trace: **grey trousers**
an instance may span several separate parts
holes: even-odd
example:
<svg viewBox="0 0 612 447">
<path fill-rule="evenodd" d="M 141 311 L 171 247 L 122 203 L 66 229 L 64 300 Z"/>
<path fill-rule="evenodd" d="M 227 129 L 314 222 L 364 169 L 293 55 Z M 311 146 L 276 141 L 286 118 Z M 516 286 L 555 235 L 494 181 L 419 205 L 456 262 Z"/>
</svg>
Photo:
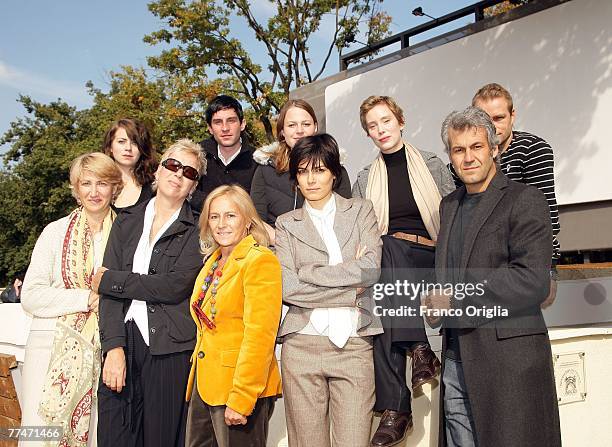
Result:
<svg viewBox="0 0 612 447">
<path fill-rule="evenodd" d="M 327 337 L 310 335 L 295 334 L 285 337 L 281 354 L 281 366 L 289 447 L 367 447 L 369 442 L 375 396 L 374 391 L 374 375 L 372 337 L 351 337 L 342 349 L 333 345 Z"/>
<path fill-rule="evenodd" d="M 473 447 L 477 446 L 474 429 L 474 425 L 469 398 L 468 396 L 461 362 L 446 358 L 445 363 L 443 377 L 442 379 L 445 387 L 444 392 L 444 403 L 445 429 L 448 447 Z"/>
</svg>

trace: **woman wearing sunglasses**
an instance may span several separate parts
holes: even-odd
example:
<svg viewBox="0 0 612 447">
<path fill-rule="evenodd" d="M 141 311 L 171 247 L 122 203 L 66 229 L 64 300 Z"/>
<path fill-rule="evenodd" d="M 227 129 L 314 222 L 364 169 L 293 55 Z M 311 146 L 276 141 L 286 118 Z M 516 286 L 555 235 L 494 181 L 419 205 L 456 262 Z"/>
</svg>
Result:
<svg viewBox="0 0 612 447">
<path fill-rule="evenodd" d="M 278 260 L 268 248 L 268 235 L 247 192 L 238 185 L 224 185 L 213 190 L 206 198 L 200 220 L 200 234 L 203 252 L 208 258 L 196 281 L 191 300 L 191 314 L 199 330 L 186 397 L 190 402 L 187 424 L 187 447 L 215 446 L 222 447 L 266 447 L 269 420 L 277 398 L 281 393 L 280 373 L 274 354 L 275 339 L 281 312 L 281 268 Z"/>
<path fill-rule="evenodd" d="M 122 175 L 124 187 L 112 206 L 115 211 L 119 212 L 128 207 L 138 205 L 147 201 L 153 197 L 152 183 L 157 165 L 149 131 L 143 123 L 137 120 L 129 118 L 122 118 L 112 124 L 104 136 L 103 151 L 114 160 Z"/>
<path fill-rule="evenodd" d="M 97 271 L 92 282 L 92 289 L 100 294 L 100 337 L 104 359 L 98 395 L 99 402 L 98 445 L 107 447 L 134 446 L 160 447 L 183 446 L 186 416 L 184 396 L 189 370 L 189 359 L 194 346 L 196 330 L 189 314 L 189 299 L 195 279 L 202 265 L 202 257 L 199 251 L 198 217 L 192 212 L 187 198 L 194 190 L 206 167 L 200 146 L 185 138 L 172 145 L 165 153 L 155 175 L 156 196 L 146 203 L 123 211 L 113 225 L 102 268 Z"/>
</svg>

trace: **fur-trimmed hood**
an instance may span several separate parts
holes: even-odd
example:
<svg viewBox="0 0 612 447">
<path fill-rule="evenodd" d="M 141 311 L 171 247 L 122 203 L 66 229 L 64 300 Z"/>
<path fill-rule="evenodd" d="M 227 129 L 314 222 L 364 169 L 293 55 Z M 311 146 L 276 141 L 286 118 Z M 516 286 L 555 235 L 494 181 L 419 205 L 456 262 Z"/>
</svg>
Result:
<svg viewBox="0 0 612 447">
<path fill-rule="evenodd" d="M 274 165 L 274 157 L 279 145 L 278 141 L 273 143 L 263 146 L 254 151 L 253 158 L 258 164 L 263 165 Z M 341 165 L 344 165 L 347 157 L 347 151 L 342 148 L 339 148 L 340 161 Z"/>
</svg>

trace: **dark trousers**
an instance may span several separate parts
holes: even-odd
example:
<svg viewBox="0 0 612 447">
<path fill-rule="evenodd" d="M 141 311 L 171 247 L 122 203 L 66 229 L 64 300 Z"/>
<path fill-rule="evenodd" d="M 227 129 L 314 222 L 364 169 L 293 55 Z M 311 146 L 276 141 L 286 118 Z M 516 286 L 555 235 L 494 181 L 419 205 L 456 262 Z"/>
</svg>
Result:
<svg viewBox="0 0 612 447">
<path fill-rule="evenodd" d="M 412 300 L 405 295 L 387 296 L 379 303 L 386 308 L 401 308 L 401 306 L 409 306 L 416 309 L 416 316 L 397 318 L 381 317 L 385 333 L 374 336 L 374 356 L 376 399 L 374 411 L 381 412 L 387 409 L 396 411 L 407 412 L 411 411 L 411 393 L 406 381 L 407 357 L 411 346 L 418 344 L 429 344 L 422 319 L 418 311 L 421 302 L 418 297 Z M 383 244 L 381 265 L 382 269 L 380 282 L 394 284 L 398 281 L 412 283 L 433 282 L 435 278 L 434 266 L 435 252 L 433 248 L 420 245 L 388 236 L 382 236 Z"/>
<path fill-rule="evenodd" d="M 268 434 L 269 420 L 273 413 L 276 397 L 259 398 L 251 415 L 247 416 L 247 425 L 226 426 L 223 418 L 226 406 L 211 406 L 203 402 L 197 390 L 197 384 L 194 384 L 188 412 L 186 442 L 184 447 L 266 447 L 266 443 Z"/>
<path fill-rule="evenodd" d="M 128 345 L 125 349 L 127 368 L 126 387 L 119 393 L 111 390 L 100 380 L 98 391 L 98 447 L 183 447 L 185 440 L 185 428 L 187 408 L 185 393 L 190 366 L 191 351 L 162 355 L 151 355 L 149 348 L 145 343 L 136 325 L 131 321 L 126 324 Z"/>
</svg>

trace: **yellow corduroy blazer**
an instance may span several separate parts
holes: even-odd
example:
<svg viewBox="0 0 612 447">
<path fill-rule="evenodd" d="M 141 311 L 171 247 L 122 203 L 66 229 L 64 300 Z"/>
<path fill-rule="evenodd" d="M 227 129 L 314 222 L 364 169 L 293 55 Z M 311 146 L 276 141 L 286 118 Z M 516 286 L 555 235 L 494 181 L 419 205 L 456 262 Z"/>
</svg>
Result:
<svg viewBox="0 0 612 447">
<path fill-rule="evenodd" d="M 212 406 L 225 405 L 246 416 L 251 414 L 258 398 L 280 396 L 282 392 L 280 374 L 274 352 L 282 305 L 282 287 L 280 263 L 271 250 L 258 244 L 250 234 L 236 245 L 225 265 L 217 288 L 215 329 L 211 330 L 199 321 L 190 305 L 190 311 L 198 329 L 196 346 L 191 360 L 192 364 L 186 394 L 187 401 L 191 397 L 195 379 L 195 384 L 202 400 Z M 208 259 L 196 280 L 190 303 L 197 299 L 205 278 L 214 262 L 220 255 L 219 248 Z M 210 300 L 203 308 L 210 318 Z M 212 287 L 208 288 L 206 299 L 210 297 Z"/>
</svg>

